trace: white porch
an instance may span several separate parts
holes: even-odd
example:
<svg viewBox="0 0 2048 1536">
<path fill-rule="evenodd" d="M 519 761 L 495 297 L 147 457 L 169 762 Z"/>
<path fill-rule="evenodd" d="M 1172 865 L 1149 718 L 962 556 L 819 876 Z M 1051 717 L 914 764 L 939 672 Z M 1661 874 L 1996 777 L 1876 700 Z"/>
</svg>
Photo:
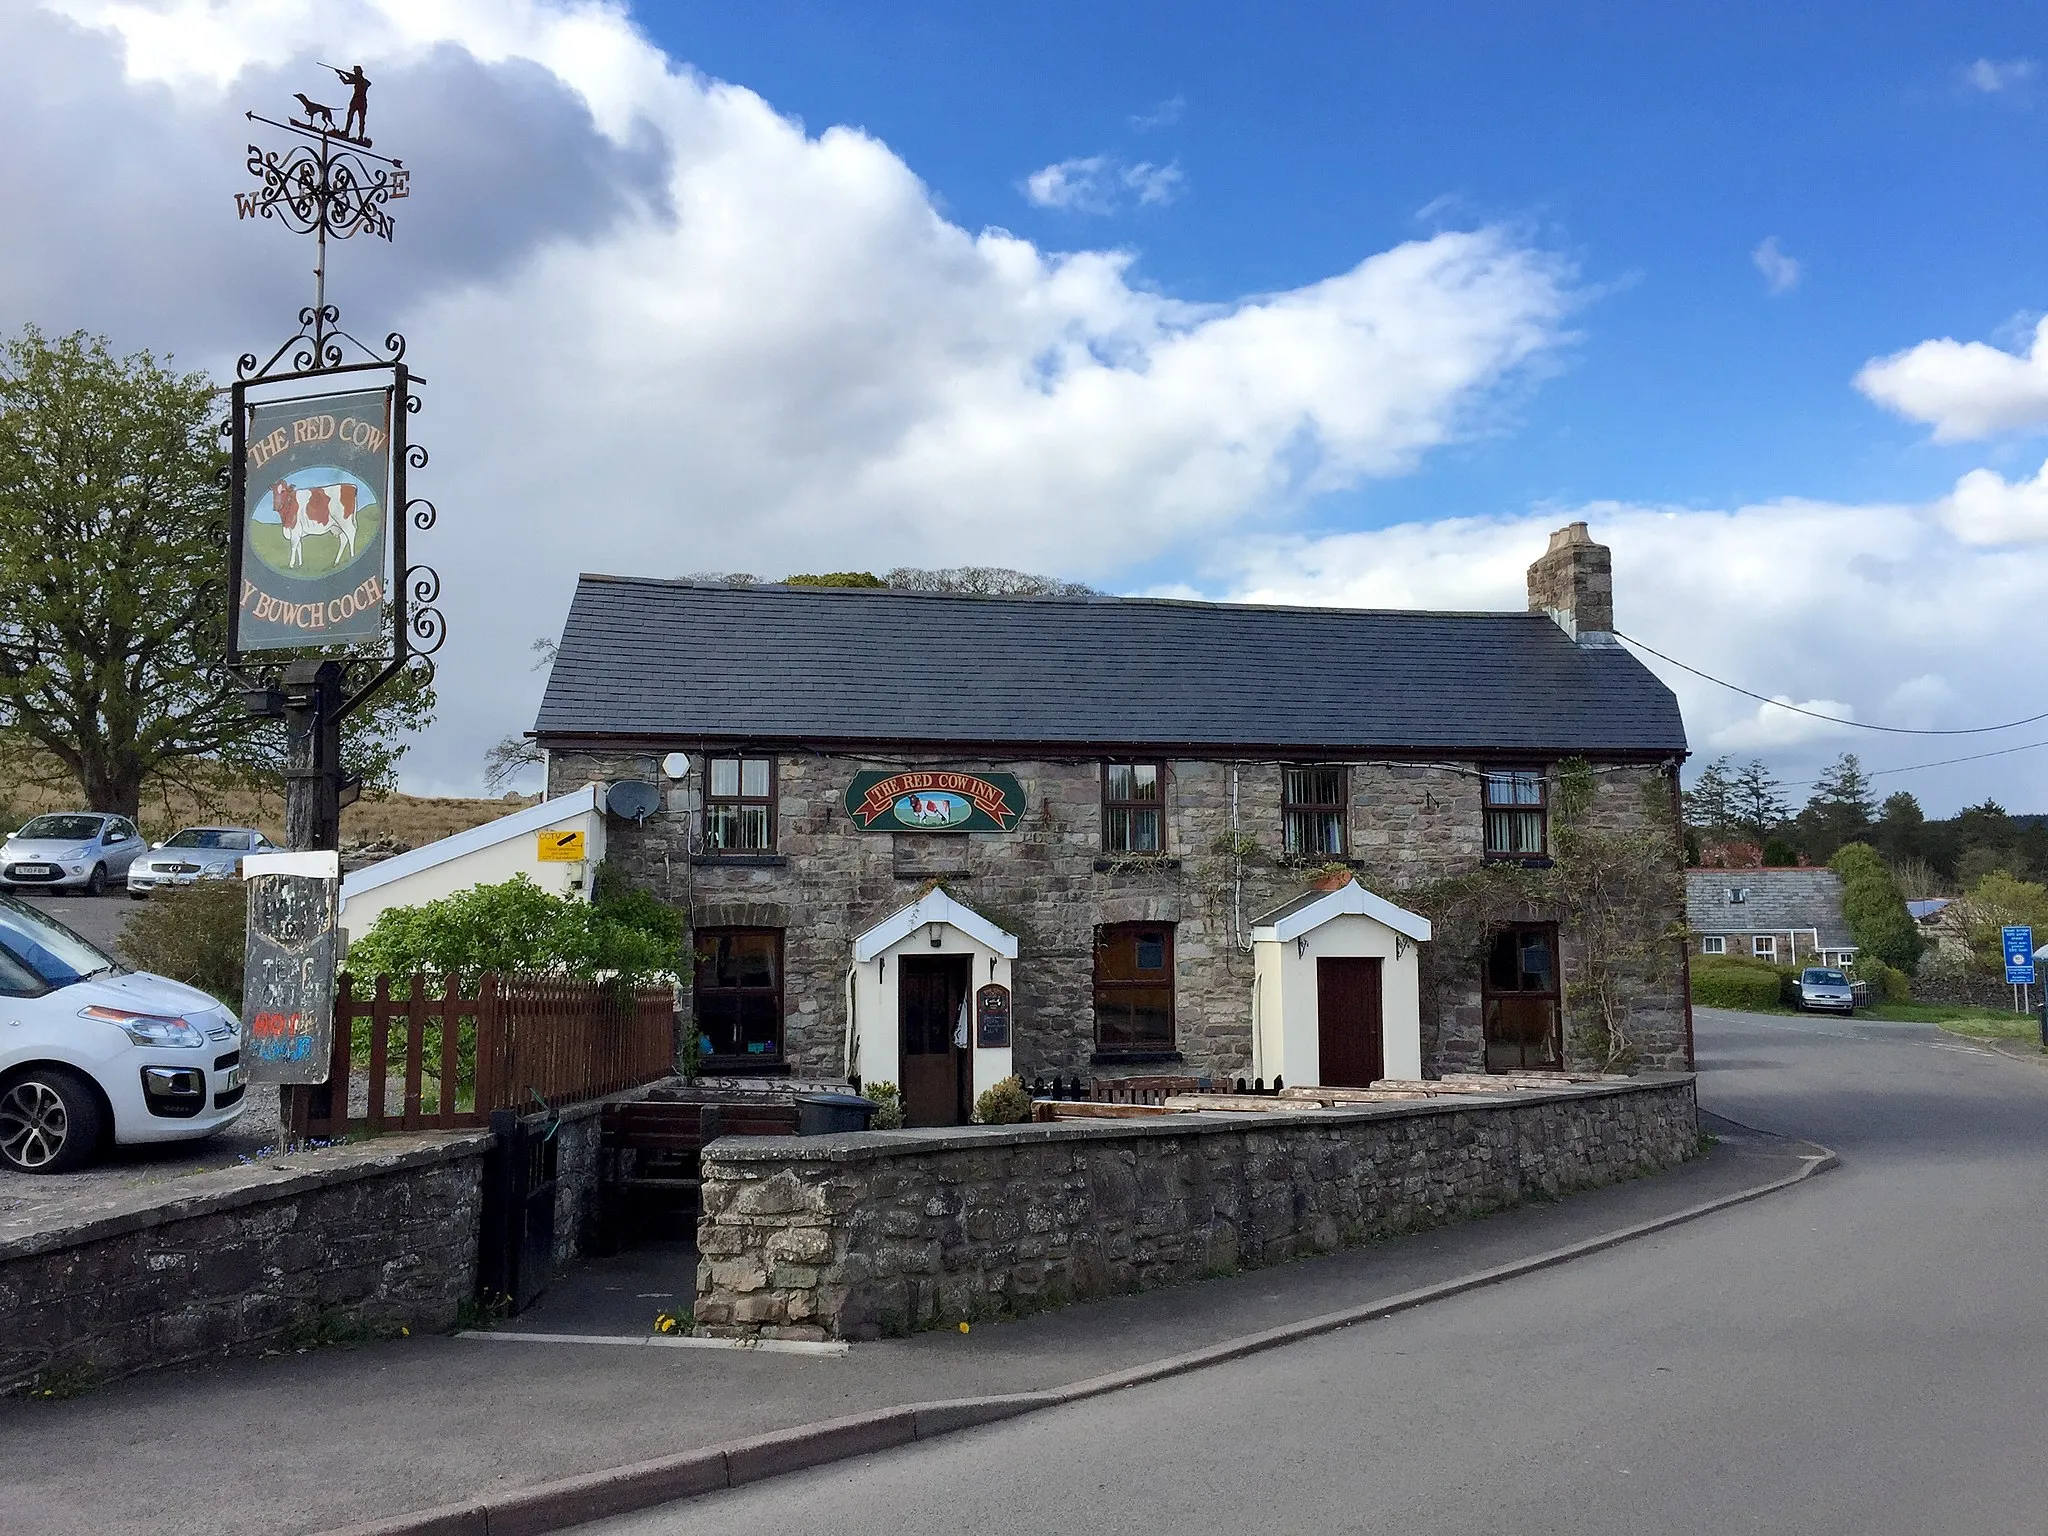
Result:
<svg viewBox="0 0 2048 1536">
<path fill-rule="evenodd" d="M 1418 1078 L 1422 1075 L 1418 946 L 1432 937 L 1429 920 L 1377 896 L 1351 879 L 1333 889 L 1312 891 L 1254 920 L 1254 1072 L 1259 1077 L 1301 1086 L 1362 1086 L 1377 1077 Z"/>
</svg>

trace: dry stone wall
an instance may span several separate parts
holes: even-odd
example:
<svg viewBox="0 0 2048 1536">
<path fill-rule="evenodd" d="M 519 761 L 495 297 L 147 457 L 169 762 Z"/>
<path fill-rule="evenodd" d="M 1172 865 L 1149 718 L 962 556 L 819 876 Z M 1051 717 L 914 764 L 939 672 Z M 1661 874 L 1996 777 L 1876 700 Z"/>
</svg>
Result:
<svg viewBox="0 0 2048 1536">
<path fill-rule="evenodd" d="M 1698 1137 L 1693 1078 L 1663 1073 L 1631 1082 L 1459 1102 L 1284 1114 L 1219 1115 L 803 1138 L 733 1138 L 705 1149 L 696 1321 L 709 1333 L 862 1340 L 987 1315 L 1012 1314 L 1325 1252 L 1511 1205 L 1533 1195 L 1554 1196 L 1672 1167 L 1697 1153 Z"/>
<path fill-rule="evenodd" d="M 803 752 L 778 755 L 778 848 L 772 857 L 708 858 L 701 845 L 703 746 L 691 742 L 691 774 L 674 785 L 661 779 L 658 752 L 550 751 L 549 793 L 562 794 L 592 780 L 638 778 L 665 784 L 665 805 L 641 824 L 614 820 L 607 829 L 607 855 L 635 882 L 689 913 L 692 926 L 759 926 L 785 929 L 785 1049 L 792 1072 L 817 1078 L 843 1072 L 846 976 L 854 937 L 936 882 L 1020 939 L 1015 974 L 1016 1066 L 1026 1077 L 1184 1071 L 1225 1078 L 1252 1074 L 1250 919 L 1300 892 L 1323 861 L 1284 853 L 1280 762 L 1170 761 L 1166 778 L 1166 848 L 1159 856 L 1108 858 L 1101 847 L 1101 766 L 1096 760 L 973 761 L 916 754 L 882 760 Z M 1367 762 L 1350 767 L 1349 863 L 1365 886 L 1393 900 L 1484 864 L 1481 784 L 1473 765 Z M 1095 1051 L 1092 976 L 1095 925 L 1131 920 L 1175 924 L 1177 1063 L 1101 1059 Z M 887 834 L 856 830 L 840 803 L 847 784 L 860 769 L 921 766 L 1009 772 L 1018 776 L 1028 805 L 1016 832 L 965 835 Z M 1424 1027 L 1430 1068 L 1459 1071 L 1482 1064 L 1480 979 L 1475 956 Z M 1674 1069 L 1686 1065 L 1682 986 L 1675 939 L 1669 974 L 1645 975 L 1639 989 L 1643 1064 Z M 1651 826 L 1675 816 L 1655 767 L 1600 774 L 1593 816 L 1616 825 Z M 1567 976 L 1580 961 L 1568 914 L 1537 910 L 1532 917 L 1565 920 L 1560 945 Z M 1683 895 L 1674 846 L 1670 922 L 1681 921 Z"/>
</svg>

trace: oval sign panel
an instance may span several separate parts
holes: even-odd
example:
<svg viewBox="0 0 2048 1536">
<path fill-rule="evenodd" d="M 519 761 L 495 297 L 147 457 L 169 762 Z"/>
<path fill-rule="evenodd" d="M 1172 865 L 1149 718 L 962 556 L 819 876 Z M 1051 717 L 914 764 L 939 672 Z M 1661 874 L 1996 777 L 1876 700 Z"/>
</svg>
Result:
<svg viewBox="0 0 2048 1536">
<path fill-rule="evenodd" d="M 972 818 L 974 808 L 971 802 L 961 796 L 943 792 L 920 792 L 900 797 L 893 804 L 893 817 L 903 825 L 924 830 L 942 830 L 960 826 Z"/>
<path fill-rule="evenodd" d="M 937 769 L 890 772 L 866 771 L 856 774 L 845 792 L 843 806 L 857 829 L 877 831 L 1015 831 L 1025 802 L 1022 790 L 1015 776 L 999 773 L 982 774 Z"/>
</svg>

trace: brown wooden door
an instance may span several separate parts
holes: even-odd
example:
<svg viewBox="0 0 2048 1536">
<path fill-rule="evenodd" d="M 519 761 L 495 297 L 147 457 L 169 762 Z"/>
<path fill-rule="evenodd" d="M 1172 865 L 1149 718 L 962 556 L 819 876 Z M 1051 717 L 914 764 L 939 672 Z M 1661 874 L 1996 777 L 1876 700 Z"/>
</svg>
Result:
<svg viewBox="0 0 2048 1536">
<path fill-rule="evenodd" d="M 953 1044 L 959 1016 L 971 973 L 970 956 L 908 957 L 899 958 L 898 992 L 901 1065 L 900 1086 L 906 1126 L 919 1127 L 948 1126 L 966 1122 L 962 1105 L 964 1066 L 967 1054 Z"/>
<path fill-rule="evenodd" d="M 1382 992 L 1382 959 L 1376 958 L 1318 958 L 1317 967 L 1320 1086 L 1366 1087 L 1384 1075 Z"/>
</svg>

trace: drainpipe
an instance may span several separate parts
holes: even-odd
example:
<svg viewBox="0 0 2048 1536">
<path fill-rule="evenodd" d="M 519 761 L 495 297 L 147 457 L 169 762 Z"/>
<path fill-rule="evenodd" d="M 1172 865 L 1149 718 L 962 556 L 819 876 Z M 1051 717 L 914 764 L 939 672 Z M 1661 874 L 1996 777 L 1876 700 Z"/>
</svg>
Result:
<svg viewBox="0 0 2048 1536">
<path fill-rule="evenodd" d="M 1680 940 L 1685 1034 L 1686 1070 L 1696 1071 L 1693 1007 L 1690 984 L 1690 927 L 1682 924 L 1688 936 Z M 1674 832 L 1676 837 L 1681 881 L 1685 880 L 1684 849 L 1684 826 L 1678 762 L 1670 764 L 1669 780 Z"/>
<path fill-rule="evenodd" d="M 1239 805 L 1239 769 L 1234 764 L 1231 771 L 1231 794 L 1230 829 L 1234 862 L 1233 891 L 1233 943 L 1242 949 L 1249 950 L 1251 946 L 1243 927 L 1242 900 L 1243 855 L 1240 842 Z"/>
<path fill-rule="evenodd" d="M 845 1076 L 850 1084 L 854 1079 L 857 1056 L 857 982 L 859 967 L 857 961 L 847 972 L 844 987 L 847 1019 L 845 1053 Z"/>
</svg>

